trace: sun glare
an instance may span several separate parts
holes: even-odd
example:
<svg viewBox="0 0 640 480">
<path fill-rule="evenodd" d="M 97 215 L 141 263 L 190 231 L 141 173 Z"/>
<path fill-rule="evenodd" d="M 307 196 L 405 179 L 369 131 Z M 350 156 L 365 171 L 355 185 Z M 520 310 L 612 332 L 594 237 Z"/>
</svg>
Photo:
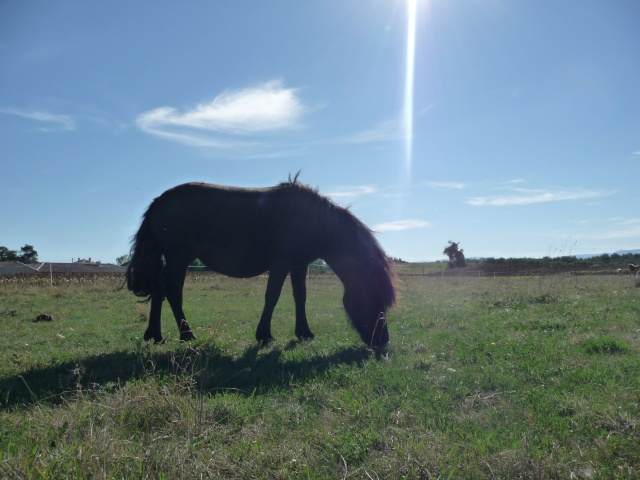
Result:
<svg viewBox="0 0 640 480">
<path fill-rule="evenodd" d="M 408 184 L 410 181 L 412 166 L 413 134 L 413 103 L 414 81 L 415 45 L 416 20 L 417 0 L 407 0 L 407 32 L 406 55 L 405 85 L 404 90 L 403 121 L 403 125 L 405 137 L 405 153 L 403 173 L 404 181 Z"/>
</svg>

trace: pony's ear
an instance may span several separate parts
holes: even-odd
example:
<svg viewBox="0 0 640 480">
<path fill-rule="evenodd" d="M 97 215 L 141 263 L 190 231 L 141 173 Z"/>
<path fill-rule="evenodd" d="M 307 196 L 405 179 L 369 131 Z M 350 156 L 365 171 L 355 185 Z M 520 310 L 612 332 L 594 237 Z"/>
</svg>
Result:
<svg viewBox="0 0 640 480">
<path fill-rule="evenodd" d="M 294 184 L 298 182 L 298 178 L 300 174 L 302 171 L 302 169 L 301 169 L 299 170 L 298 170 L 293 179 L 292 181 L 291 175 L 289 172 L 288 181 L 290 183 L 294 183 Z"/>
</svg>

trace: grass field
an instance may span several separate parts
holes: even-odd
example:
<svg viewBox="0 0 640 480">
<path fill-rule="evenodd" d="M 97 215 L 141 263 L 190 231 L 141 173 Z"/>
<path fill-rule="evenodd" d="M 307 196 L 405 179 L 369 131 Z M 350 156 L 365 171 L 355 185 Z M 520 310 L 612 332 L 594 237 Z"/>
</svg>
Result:
<svg viewBox="0 0 640 480">
<path fill-rule="evenodd" d="M 253 340 L 267 279 L 237 280 L 203 274 L 189 277 L 185 290 L 185 310 L 199 340 L 187 345 L 177 342 L 178 330 L 166 307 L 163 318 L 164 346 L 142 342 L 147 308 L 126 291 L 117 289 L 122 279 L 96 277 L 33 281 L 0 281 L 0 478 L 269 478 L 529 478 L 640 479 L 640 290 L 629 276 L 562 276 L 499 278 L 402 277 L 398 283 L 399 303 L 389 314 L 390 346 L 383 352 L 368 351 L 348 325 L 341 305 L 342 285 L 330 274 L 309 279 L 308 318 L 317 339 L 299 343 L 294 336 L 293 302 L 288 284 L 274 315 L 274 343 L 260 349 Z M 51 322 L 33 322 L 40 313 L 53 316 Z"/>
</svg>

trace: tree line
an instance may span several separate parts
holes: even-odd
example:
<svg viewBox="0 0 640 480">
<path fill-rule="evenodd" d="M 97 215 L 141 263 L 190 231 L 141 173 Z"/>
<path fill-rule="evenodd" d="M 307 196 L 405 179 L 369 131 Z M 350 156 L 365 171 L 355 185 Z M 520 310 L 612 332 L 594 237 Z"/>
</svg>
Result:
<svg viewBox="0 0 640 480">
<path fill-rule="evenodd" d="M 621 268 L 626 269 L 629 263 L 640 264 L 640 253 L 610 254 L 603 254 L 585 258 L 579 258 L 571 255 L 555 257 L 546 256 L 541 258 L 530 258 L 526 257 L 518 258 L 494 258 L 494 257 L 470 259 L 465 258 L 463 249 L 459 248 L 461 243 L 449 240 L 448 245 L 442 253 L 449 257 L 448 268 L 463 268 L 469 264 L 478 265 L 478 264 L 519 266 L 531 268 L 540 267 L 568 267 L 583 268 L 602 267 Z"/>
<path fill-rule="evenodd" d="M 502 264 L 537 266 L 563 266 L 588 267 L 598 267 L 600 266 L 616 268 L 626 268 L 629 263 L 640 264 L 640 254 L 626 253 L 628 254 L 614 254 L 604 254 L 587 258 L 579 258 L 575 256 L 568 256 L 552 257 L 546 256 L 542 258 L 483 258 L 476 261 L 481 263 L 501 265 Z"/>
<path fill-rule="evenodd" d="M 17 261 L 28 264 L 29 263 L 34 263 L 38 261 L 38 254 L 32 245 L 25 244 L 19 251 L 10 249 L 4 246 L 0 246 L 0 261 Z"/>
</svg>

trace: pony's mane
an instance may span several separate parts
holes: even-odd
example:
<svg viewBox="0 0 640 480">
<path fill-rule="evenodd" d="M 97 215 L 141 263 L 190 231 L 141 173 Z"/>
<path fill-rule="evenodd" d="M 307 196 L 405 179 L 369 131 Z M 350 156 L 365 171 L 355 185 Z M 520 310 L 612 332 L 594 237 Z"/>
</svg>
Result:
<svg viewBox="0 0 640 480">
<path fill-rule="evenodd" d="M 394 275 L 391 262 L 375 236 L 373 231 L 367 226 L 347 208 L 339 206 L 330 198 L 320 193 L 318 189 L 298 181 L 299 171 L 292 180 L 290 175 L 288 181 L 278 184 L 274 189 L 280 191 L 295 194 L 299 203 L 299 208 L 310 216 L 315 216 L 328 232 L 339 232 L 344 229 L 345 234 L 354 234 L 359 238 L 351 240 L 351 251 L 357 256 L 358 260 L 371 269 L 377 281 L 380 298 L 385 306 L 389 309 L 395 302 Z M 334 235 L 341 238 L 341 232 Z"/>
</svg>

